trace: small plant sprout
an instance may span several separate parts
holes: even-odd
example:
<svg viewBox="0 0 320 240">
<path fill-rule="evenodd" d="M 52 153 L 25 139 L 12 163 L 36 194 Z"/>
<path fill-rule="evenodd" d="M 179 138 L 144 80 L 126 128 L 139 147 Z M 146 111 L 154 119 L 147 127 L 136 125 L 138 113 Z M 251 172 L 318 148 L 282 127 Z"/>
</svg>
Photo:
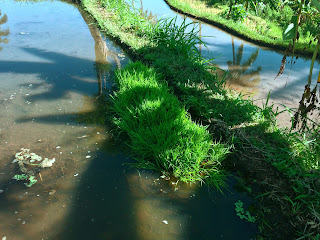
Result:
<svg viewBox="0 0 320 240">
<path fill-rule="evenodd" d="M 252 217 L 249 211 L 245 211 L 243 207 L 243 203 L 240 199 L 239 201 L 235 203 L 235 207 L 236 215 L 240 217 L 242 219 L 246 219 L 248 222 L 255 223 L 256 219 L 253 215 Z"/>
</svg>

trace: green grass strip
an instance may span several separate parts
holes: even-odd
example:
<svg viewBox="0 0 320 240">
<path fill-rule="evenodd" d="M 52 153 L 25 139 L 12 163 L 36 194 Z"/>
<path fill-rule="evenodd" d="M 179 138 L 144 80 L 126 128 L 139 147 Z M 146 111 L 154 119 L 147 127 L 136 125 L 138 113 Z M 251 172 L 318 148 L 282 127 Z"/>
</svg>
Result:
<svg viewBox="0 0 320 240">
<path fill-rule="evenodd" d="M 203 181 L 210 176 L 209 182 L 218 188 L 223 182 L 224 176 L 219 167 L 220 163 L 226 156 L 228 149 L 223 144 L 217 143 L 213 143 L 210 135 L 206 128 L 197 124 L 191 120 L 189 115 L 176 97 L 170 92 L 166 83 L 160 79 L 160 77 L 153 68 L 148 68 L 140 62 L 135 62 L 116 73 L 116 78 L 118 82 L 119 88 L 114 97 L 114 110 L 117 116 L 114 120 L 115 123 L 120 129 L 128 134 L 131 140 L 130 145 L 138 162 L 137 165 L 144 168 L 162 170 L 172 173 L 179 179 L 186 182 L 190 182 Z"/>
</svg>

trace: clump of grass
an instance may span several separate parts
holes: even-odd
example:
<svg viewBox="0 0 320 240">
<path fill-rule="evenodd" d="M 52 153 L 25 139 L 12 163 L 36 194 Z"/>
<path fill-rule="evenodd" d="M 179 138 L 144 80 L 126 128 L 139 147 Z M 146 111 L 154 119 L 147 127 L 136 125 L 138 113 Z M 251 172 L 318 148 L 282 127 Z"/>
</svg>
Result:
<svg viewBox="0 0 320 240">
<path fill-rule="evenodd" d="M 219 167 L 220 163 L 226 156 L 228 149 L 222 143 L 213 143 L 211 137 L 206 128 L 197 124 L 190 119 L 190 116 L 178 100 L 169 90 L 165 82 L 161 81 L 161 77 L 157 74 L 155 70 L 147 67 L 139 62 L 131 64 L 123 70 L 118 71 L 116 75 L 119 86 L 119 90 L 115 93 L 114 100 L 114 110 L 117 116 L 114 120 L 115 124 L 130 137 L 130 145 L 138 162 L 137 166 L 147 168 L 161 170 L 172 173 L 181 180 L 187 182 L 203 181 L 210 176 L 213 177 L 209 182 L 218 187 L 223 183 L 224 175 Z"/>
<path fill-rule="evenodd" d="M 164 19 L 160 20 L 157 27 L 158 31 L 154 37 L 157 42 L 158 46 L 165 46 L 168 50 L 180 55 L 184 55 L 188 56 L 196 61 L 200 59 L 200 55 L 199 51 L 197 47 L 198 44 L 204 44 L 202 40 L 199 37 L 199 24 L 194 24 L 193 22 L 187 23 L 185 18 L 180 25 L 177 24 L 177 17 L 170 19 Z"/>
</svg>

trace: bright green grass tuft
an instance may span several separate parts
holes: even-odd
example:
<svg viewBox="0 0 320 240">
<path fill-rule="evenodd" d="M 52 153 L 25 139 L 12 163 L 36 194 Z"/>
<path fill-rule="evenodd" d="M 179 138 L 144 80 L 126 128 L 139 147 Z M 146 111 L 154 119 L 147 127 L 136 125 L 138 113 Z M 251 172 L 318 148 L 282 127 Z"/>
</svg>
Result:
<svg viewBox="0 0 320 240">
<path fill-rule="evenodd" d="M 220 161 L 223 160 L 228 152 L 228 148 L 219 143 L 213 143 L 211 137 L 205 127 L 199 125 L 192 121 L 187 112 L 181 105 L 177 98 L 170 92 L 167 86 L 156 73 L 154 69 L 147 67 L 139 62 L 131 64 L 123 70 L 118 71 L 116 75 L 119 85 L 119 90 L 115 93 L 114 100 L 114 110 L 117 116 L 114 120 L 115 123 L 120 129 L 128 134 L 131 140 L 130 145 L 138 162 L 138 166 L 151 169 L 165 170 L 167 172 L 171 172 L 182 181 L 189 182 L 204 181 L 208 176 L 213 176 L 215 180 L 211 180 L 217 188 L 223 183 L 224 174 L 219 169 Z"/>
</svg>

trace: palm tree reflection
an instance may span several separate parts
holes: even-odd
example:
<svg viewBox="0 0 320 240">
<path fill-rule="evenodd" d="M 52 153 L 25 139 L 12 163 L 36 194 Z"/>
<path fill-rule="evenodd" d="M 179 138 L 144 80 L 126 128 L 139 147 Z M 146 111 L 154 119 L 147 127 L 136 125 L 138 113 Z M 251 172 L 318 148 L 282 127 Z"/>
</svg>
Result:
<svg viewBox="0 0 320 240">
<path fill-rule="evenodd" d="M 109 95 L 105 93 L 112 91 L 112 73 L 114 65 L 108 61 L 108 57 L 112 58 L 117 68 L 120 68 L 121 66 L 120 60 L 117 54 L 109 50 L 106 43 L 101 34 L 90 15 L 89 15 L 81 9 L 78 9 L 80 13 L 88 27 L 92 37 L 93 37 L 95 44 L 95 68 L 97 76 L 98 86 L 98 92 L 92 97 L 88 97 L 84 96 L 84 103 L 94 103 L 92 104 L 85 104 L 78 114 L 74 118 L 77 122 L 82 123 L 88 124 L 99 125 L 106 127 L 109 123 L 108 124 L 109 119 L 106 118 L 106 113 L 109 111 L 110 101 Z"/>
<path fill-rule="evenodd" d="M 241 87 L 250 88 L 254 88 L 260 83 L 261 79 L 260 74 L 259 74 L 262 69 L 260 66 L 255 69 L 253 69 L 249 70 L 249 69 L 256 60 L 259 54 L 259 48 L 251 54 L 249 58 L 243 63 L 242 64 L 243 52 L 244 44 L 242 43 L 239 47 L 236 53 L 235 51 L 234 38 L 232 38 L 232 47 L 233 57 L 232 61 L 227 62 L 228 66 L 228 70 L 230 75 L 230 81 L 232 85 L 241 86 Z"/>
<path fill-rule="evenodd" d="M 112 65 L 108 62 L 108 57 L 111 57 L 113 59 L 119 69 L 121 65 L 118 55 L 108 49 L 105 39 L 103 39 L 99 30 L 91 18 L 87 13 L 80 9 L 79 10 L 79 11 L 87 25 L 95 43 L 95 55 L 96 59 L 95 62 L 95 66 L 97 73 L 97 77 L 99 89 L 99 92 L 100 96 L 103 92 L 103 88 L 105 91 L 108 87 L 107 86 L 107 82 L 110 84 L 111 77 L 110 76 L 110 72 L 112 69 Z"/>
<path fill-rule="evenodd" d="M 1 25 L 6 23 L 8 20 L 8 18 L 6 14 L 5 13 L 2 17 L 1 14 L 1 9 L 0 12 L 0 44 L 2 43 L 6 44 L 8 43 L 8 39 L 6 38 L 2 38 L 8 36 L 9 34 L 9 29 L 3 30 L 2 31 Z M 1 45 L 0 47 L 0 51 L 1 51 L 3 47 Z"/>
</svg>

